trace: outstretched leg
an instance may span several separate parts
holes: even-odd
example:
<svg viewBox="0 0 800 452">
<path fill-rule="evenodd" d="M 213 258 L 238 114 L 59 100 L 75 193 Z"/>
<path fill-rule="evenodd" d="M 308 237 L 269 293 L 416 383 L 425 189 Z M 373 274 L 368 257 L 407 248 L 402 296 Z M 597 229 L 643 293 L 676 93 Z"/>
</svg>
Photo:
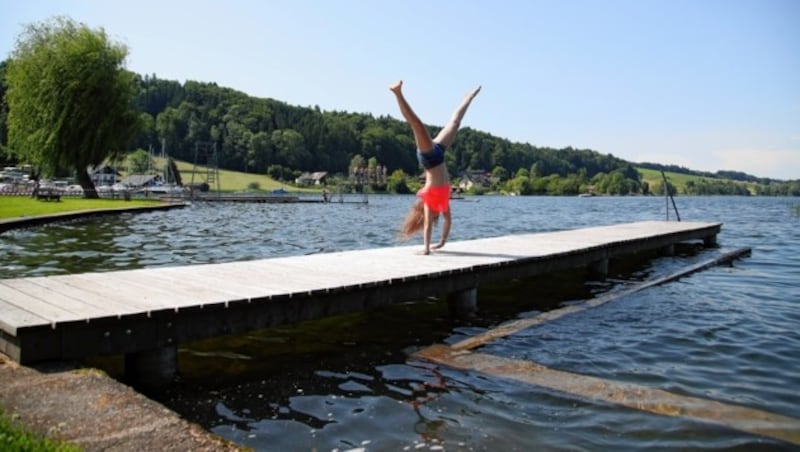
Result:
<svg viewBox="0 0 800 452">
<path fill-rule="evenodd" d="M 422 152 L 430 152 L 433 148 L 433 141 L 427 129 L 411 108 L 405 99 L 402 93 L 402 80 L 396 83 L 389 88 L 395 95 L 402 115 L 412 128 L 417 148 Z"/>
<path fill-rule="evenodd" d="M 479 85 L 476 89 L 466 94 L 461 104 L 457 107 L 452 116 L 450 121 L 437 135 L 434 141 L 446 147 L 450 147 L 455 140 L 456 134 L 460 126 L 462 120 L 466 112 L 472 101 L 477 95 L 481 89 Z"/>
</svg>

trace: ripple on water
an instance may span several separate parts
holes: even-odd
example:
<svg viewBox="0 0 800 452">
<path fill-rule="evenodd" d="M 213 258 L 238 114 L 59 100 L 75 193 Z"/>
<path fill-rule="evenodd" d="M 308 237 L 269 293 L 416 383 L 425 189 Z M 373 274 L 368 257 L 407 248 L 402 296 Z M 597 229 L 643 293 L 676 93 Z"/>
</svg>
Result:
<svg viewBox="0 0 800 452">
<path fill-rule="evenodd" d="M 520 333 L 502 343 L 485 347 L 486 352 L 512 355 L 535 361 L 551 367 L 652 386 L 681 394 L 708 397 L 769 410 L 800 418 L 800 396 L 793 388 L 800 384 L 796 354 L 800 346 L 800 334 L 797 329 L 791 329 L 776 316 L 769 300 L 759 305 L 748 298 L 746 303 L 737 291 L 720 291 L 722 273 L 730 282 L 738 280 L 738 275 L 725 269 L 708 271 L 716 284 L 708 284 L 703 273 L 673 284 L 658 287 L 585 312 L 578 316 L 569 316 Z M 560 346 L 535 346 L 537 341 L 556 341 Z M 684 297 L 686 293 L 693 293 L 691 298 Z"/>
</svg>

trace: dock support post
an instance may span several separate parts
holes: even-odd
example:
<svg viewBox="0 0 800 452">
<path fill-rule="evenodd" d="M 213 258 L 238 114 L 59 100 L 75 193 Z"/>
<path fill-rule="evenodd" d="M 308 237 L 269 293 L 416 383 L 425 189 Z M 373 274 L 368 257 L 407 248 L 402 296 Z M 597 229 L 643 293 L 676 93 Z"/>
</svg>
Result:
<svg viewBox="0 0 800 452">
<path fill-rule="evenodd" d="M 608 274 L 608 270 L 609 260 L 606 258 L 594 262 L 588 265 L 588 269 L 590 277 L 598 279 L 604 279 Z"/>
<path fill-rule="evenodd" d="M 177 371 L 177 347 L 173 345 L 151 350 L 141 352 L 129 353 L 125 355 L 125 373 L 127 378 L 131 380 L 136 384 L 151 388 L 156 388 L 165 386 L 171 382 L 175 376 Z"/>
<path fill-rule="evenodd" d="M 662 248 L 660 254 L 663 256 L 675 256 L 675 246 L 673 243 Z"/>
<path fill-rule="evenodd" d="M 448 293 L 447 300 L 451 315 L 458 318 L 468 318 L 473 316 L 477 311 L 477 287 L 464 290 Z"/>
<path fill-rule="evenodd" d="M 716 247 L 717 245 L 717 236 L 716 234 L 704 237 L 703 242 L 704 246 L 708 248 Z"/>
</svg>

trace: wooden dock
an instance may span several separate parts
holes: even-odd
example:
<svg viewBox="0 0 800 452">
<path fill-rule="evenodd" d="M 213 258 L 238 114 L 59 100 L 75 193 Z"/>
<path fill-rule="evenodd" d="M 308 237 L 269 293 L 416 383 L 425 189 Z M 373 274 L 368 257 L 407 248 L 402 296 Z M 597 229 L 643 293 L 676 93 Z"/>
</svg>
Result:
<svg viewBox="0 0 800 452">
<path fill-rule="evenodd" d="M 276 258 L 241 262 L 12 279 L 0 279 L 0 351 L 23 364 L 45 360 L 74 359 L 101 354 L 126 354 L 126 366 L 138 367 L 143 374 L 159 367 L 167 379 L 179 343 L 361 310 L 443 294 L 456 309 L 474 310 L 479 285 L 584 266 L 602 272 L 607 269 L 608 260 L 654 250 L 670 251 L 679 242 L 702 240 L 708 247 L 715 244 L 721 223 L 648 221 L 573 230 L 505 236 L 447 243 L 445 248 L 429 256 L 417 255 L 421 245 L 382 248 Z"/>
<path fill-rule="evenodd" d="M 320 195 L 280 194 L 269 195 L 255 194 L 242 194 L 238 193 L 230 194 L 223 194 L 208 193 L 199 195 L 187 199 L 194 202 L 214 202 L 237 203 L 281 204 L 298 203 L 339 204 L 366 204 L 368 201 L 366 196 L 348 196 L 346 200 L 343 195 L 337 194 L 330 194 L 326 196 Z M 163 200 L 168 201 L 174 199 L 167 196 L 159 198 Z"/>
<path fill-rule="evenodd" d="M 267 195 L 253 194 L 223 194 L 207 193 L 190 198 L 193 201 L 218 202 L 258 203 L 295 203 L 299 201 L 299 196 L 286 194 Z M 318 202 L 322 202 L 321 198 Z"/>
</svg>

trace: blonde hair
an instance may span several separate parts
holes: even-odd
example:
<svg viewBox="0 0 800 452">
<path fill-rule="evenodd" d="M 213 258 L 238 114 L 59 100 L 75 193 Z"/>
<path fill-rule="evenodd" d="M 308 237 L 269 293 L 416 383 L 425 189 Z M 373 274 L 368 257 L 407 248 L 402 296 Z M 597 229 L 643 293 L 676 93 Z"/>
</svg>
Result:
<svg viewBox="0 0 800 452">
<path fill-rule="evenodd" d="M 403 240 L 408 240 L 417 233 L 423 230 L 424 226 L 424 204 L 422 200 L 418 199 L 412 206 L 402 224 L 399 232 L 400 236 Z M 434 223 L 438 220 L 439 212 L 434 212 Z"/>
</svg>

